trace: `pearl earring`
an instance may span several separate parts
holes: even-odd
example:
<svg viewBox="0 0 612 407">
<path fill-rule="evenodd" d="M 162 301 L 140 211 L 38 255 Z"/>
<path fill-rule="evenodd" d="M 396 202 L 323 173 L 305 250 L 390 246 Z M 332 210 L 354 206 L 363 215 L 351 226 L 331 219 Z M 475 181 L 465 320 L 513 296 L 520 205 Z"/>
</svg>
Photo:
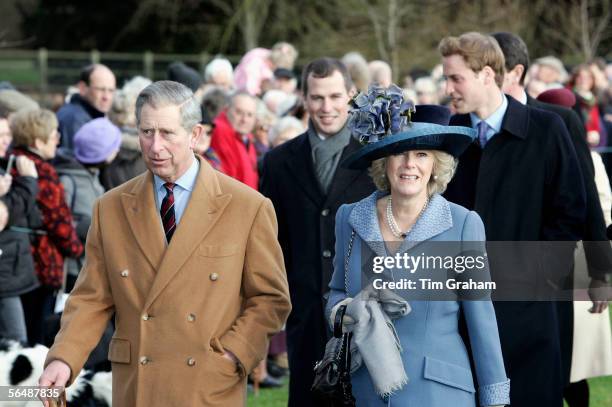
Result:
<svg viewBox="0 0 612 407">
<path fill-rule="evenodd" d="M 433 177 L 434 180 L 437 180 L 438 178 L 437 174 L 436 176 L 435 174 Z"/>
</svg>

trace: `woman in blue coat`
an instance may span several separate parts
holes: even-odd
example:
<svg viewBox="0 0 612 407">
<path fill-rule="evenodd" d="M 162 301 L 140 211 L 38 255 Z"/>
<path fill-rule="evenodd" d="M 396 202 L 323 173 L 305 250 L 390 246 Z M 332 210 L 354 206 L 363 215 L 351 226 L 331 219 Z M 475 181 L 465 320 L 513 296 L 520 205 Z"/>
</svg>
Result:
<svg viewBox="0 0 612 407">
<path fill-rule="evenodd" d="M 343 164 L 351 168 L 369 167 L 378 191 L 358 202 L 340 207 L 336 216 L 336 253 L 330 294 L 326 311 L 332 322 L 339 305 L 348 303 L 347 316 L 356 295 L 364 299 L 362 288 L 371 283 L 362 280 L 362 254 L 373 252 L 376 256 L 392 256 L 403 253 L 418 242 L 485 242 L 484 224 L 476 213 L 449 202 L 440 195 L 452 177 L 457 164 L 456 158 L 475 138 L 473 130 L 465 127 L 447 126 L 450 115 L 448 109 L 438 106 L 408 107 L 398 95 L 395 86 L 387 90 L 373 89 L 355 99 L 350 123 L 353 133 L 359 136 L 364 146 Z M 352 390 L 358 406 L 468 407 L 477 405 L 475 379 L 478 384 L 478 406 L 497 406 L 509 404 L 509 385 L 503 362 L 495 314 L 492 303 L 486 300 L 407 301 L 409 312 L 392 321 L 399 340 L 398 353 L 406 376 L 393 383 L 393 366 L 387 359 L 391 347 L 376 349 L 381 342 L 369 340 L 377 333 L 360 334 L 367 345 L 357 349 L 364 363 L 351 374 Z M 464 314 L 475 371 L 475 378 L 470 365 L 470 355 L 459 331 L 460 312 Z M 392 387 L 392 391 L 381 391 L 381 382 Z M 372 363 L 372 355 L 382 355 L 378 362 Z M 345 325 L 354 325 L 354 320 L 345 318 Z M 374 116 L 380 113 L 380 121 Z"/>
</svg>

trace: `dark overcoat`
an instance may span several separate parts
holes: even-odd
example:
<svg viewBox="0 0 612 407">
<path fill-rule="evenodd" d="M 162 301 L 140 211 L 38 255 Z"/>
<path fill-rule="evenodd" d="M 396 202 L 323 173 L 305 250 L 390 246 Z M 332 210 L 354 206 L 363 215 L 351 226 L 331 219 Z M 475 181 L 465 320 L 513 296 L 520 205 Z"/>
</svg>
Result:
<svg viewBox="0 0 612 407">
<path fill-rule="evenodd" d="M 445 196 L 451 201 L 476 211 L 483 220 L 488 241 L 575 241 L 584 238 L 585 196 L 582 176 L 574 148 L 562 120 L 555 114 L 523 105 L 508 95 L 508 106 L 502 122 L 501 131 L 492 138 L 483 150 L 475 141 L 460 157 L 456 175 L 450 183 Z M 511 406 L 562 406 L 562 382 L 557 312 L 554 302 L 495 302 L 495 306 L 506 370 L 511 380 Z M 472 126 L 470 115 L 453 115 L 451 125 Z"/>
<path fill-rule="evenodd" d="M 586 130 L 577 113 L 570 109 L 562 106 L 545 103 L 528 96 L 527 105 L 558 114 L 564 122 L 577 155 L 583 177 L 586 196 L 586 216 L 584 242 L 583 241 L 588 273 L 592 278 L 605 279 L 605 275 L 612 270 L 612 248 L 607 238 L 605 222 L 594 177 L 594 167 L 591 153 L 586 141 Z M 570 382 L 571 362 L 573 343 L 573 303 L 569 301 L 563 301 L 556 303 L 559 314 L 563 380 L 566 385 Z"/>
<path fill-rule="evenodd" d="M 356 202 L 372 193 L 375 188 L 366 170 L 349 170 L 338 165 L 327 195 L 323 193 L 315 174 L 308 134 L 304 134 L 270 151 L 264 159 L 260 191 L 273 201 L 279 224 L 279 239 L 283 251 L 293 309 L 287 322 L 287 336 L 289 363 L 291 368 L 289 403 L 290 407 L 320 405 L 311 398 L 310 389 L 313 379 L 313 368 L 316 361 L 321 359 L 329 333 L 324 318 L 324 295 L 328 290 L 328 285 L 332 275 L 335 240 L 335 213 L 342 204 Z M 353 138 L 343 151 L 340 162 L 361 146 Z"/>
</svg>

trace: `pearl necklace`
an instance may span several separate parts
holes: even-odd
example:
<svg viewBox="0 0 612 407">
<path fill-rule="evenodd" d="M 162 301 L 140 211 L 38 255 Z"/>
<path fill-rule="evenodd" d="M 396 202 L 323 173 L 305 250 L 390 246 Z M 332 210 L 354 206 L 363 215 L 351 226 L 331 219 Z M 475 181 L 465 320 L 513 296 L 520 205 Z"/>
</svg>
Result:
<svg viewBox="0 0 612 407">
<path fill-rule="evenodd" d="M 429 202 L 429 197 L 427 197 L 426 201 L 423 207 L 419 213 L 414 223 L 406 232 L 402 232 L 399 227 L 393 215 L 392 208 L 392 198 L 390 194 L 387 200 L 386 213 L 386 218 L 389 228 L 393 235 L 397 238 L 405 238 L 409 234 L 413 227 L 421 216 L 427 207 Z"/>
</svg>

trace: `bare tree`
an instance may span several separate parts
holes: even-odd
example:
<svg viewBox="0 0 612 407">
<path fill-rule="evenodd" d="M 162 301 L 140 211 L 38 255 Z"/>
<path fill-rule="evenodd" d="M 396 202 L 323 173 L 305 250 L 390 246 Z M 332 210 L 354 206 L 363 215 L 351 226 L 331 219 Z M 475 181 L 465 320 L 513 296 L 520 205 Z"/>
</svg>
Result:
<svg viewBox="0 0 612 407">
<path fill-rule="evenodd" d="M 35 42 L 35 37 L 24 38 L 26 39 L 11 40 L 7 39 L 8 37 L 8 32 L 8 30 L 0 31 L 0 49 L 7 49 L 21 47 L 30 45 Z"/>
<path fill-rule="evenodd" d="M 152 15 L 156 15 L 163 16 L 161 31 L 165 33 L 164 40 L 164 47 L 170 49 L 174 49 L 174 40 L 180 29 L 180 13 L 185 4 L 186 0 L 177 0 L 170 2 L 163 0 L 143 0 L 139 2 L 138 7 L 132 15 L 129 22 L 115 37 L 111 45 L 111 49 L 116 48 L 130 32 L 134 32 L 143 29 L 148 17 Z"/>
<path fill-rule="evenodd" d="M 395 0 L 360 0 L 372 25 L 375 34 L 376 44 L 380 58 L 390 63 L 395 81 L 397 81 L 399 68 L 399 60 L 398 39 L 402 28 L 401 23 L 404 17 L 409 13 L 412 8 L 412 3 L 410 2 Z"/>
<path fill-rule="evenodd" d="M 551 39 L 560 43 L 570 51 L 565 54 L 580 56 L 583 61 L 592 60 L 597 54 L 600 44 L 610 38 L 612 34 L 610 27 L 611 7 L 609 0 L 571 0 L 566 7 L 549 7 L 547 1 L 541 0 L 540 5 L 544 22 L 542 29 L 544 34 Z"/>
<path fill-rule="evenodd" d="M 272 2 L 272 0 L 210 0 L 212 4 L 224 12 L 228 18 L 225 29 L 220 41 L 219 48 L 220 52 L 225 52 L 227 46 L 232 35 L 238 30 L 242 37 L 245 50 L 249 50 L 259 45 L 259 38 L 265 23 L 266 23 Z"/>
</svg>

